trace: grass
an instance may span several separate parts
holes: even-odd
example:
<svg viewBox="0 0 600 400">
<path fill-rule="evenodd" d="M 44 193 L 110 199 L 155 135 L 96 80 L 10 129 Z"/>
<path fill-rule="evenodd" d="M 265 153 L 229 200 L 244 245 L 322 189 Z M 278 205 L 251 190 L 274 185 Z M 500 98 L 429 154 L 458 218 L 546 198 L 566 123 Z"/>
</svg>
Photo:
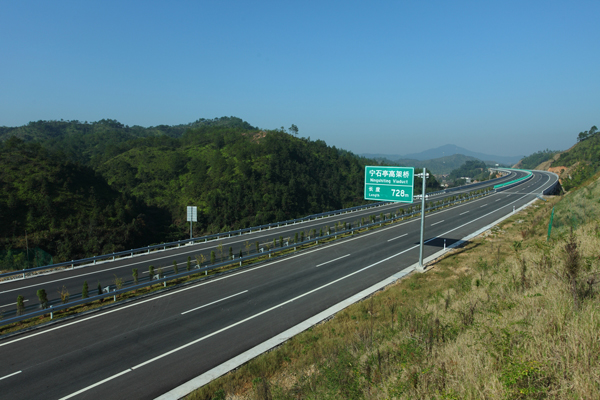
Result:
<svg viewBox="0 0 600 400">
<path fill-rule="evenodd" d="M 598 311 L 598 282 L 600 278 L 600 230 L 597 221 L 583 221 L 572 233 L 561 227 L 546 243 L 547 225 L 552 207 L 556 205 L 555 220 L 569 220 L 574 205 L 583 200 L 588 208 L 595 207 L 594 186 L 591 193 L 555 198 L 546 203 L 538 202 L 435 263 L 426 274 L 413 274 L 368 299 L 344 309 L 332 319 L 296 336 L 278 348 L 255 359 L 192 393 L 188 399 L 414 399 L 481 399 L 600 398 L 600 315 Z M 578 272 L 574 286 L 568 263 L 576 259 Z"/>
</svg>

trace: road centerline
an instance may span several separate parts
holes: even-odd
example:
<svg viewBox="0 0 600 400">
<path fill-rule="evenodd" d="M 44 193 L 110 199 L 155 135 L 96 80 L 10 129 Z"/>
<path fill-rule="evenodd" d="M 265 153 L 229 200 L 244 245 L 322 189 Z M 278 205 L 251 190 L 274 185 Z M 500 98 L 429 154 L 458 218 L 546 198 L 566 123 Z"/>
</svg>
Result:
<svg viewBox="0 0 600 400">
<path fill-rule="evenodd" d="M 323 263 L 316 265 L 316 267 L 319 267 L 336 261 L 342 259 L 351 255 L 352 254 L 349 254 L 342 256 L 332 260 L 327 261 Z"/>
<path fill-rule="evenodd" d="M 244 290 L 244 291 L 234 294 L 218 300 L 212 302 L 195 308 L 181 313 L 181 315 L 182 315 L 201 309 L 220 302 L 248 292 L 248 290 Z"/>
<path fill-rule="evenodd" d="M 433 226 L 441 223 L 445 221 L 446 220 L 442 220 L 431 224 L 430 226 Z"/>
<path fill-rule="evenodd" d="M 404 237 L 408 235 L 408 233 L 401 235 L 394 238 L 388 240 L 388 242 Z"/>
<path fill-rule="evenodd" d="M 16 372 L 15 372 L 11 374 L 5 375 L 7 376 L 0 377 L 0 381 L 5 379 L 16 375 L 22 372 L 23 371 L 18 371 Z"/>
</svg>

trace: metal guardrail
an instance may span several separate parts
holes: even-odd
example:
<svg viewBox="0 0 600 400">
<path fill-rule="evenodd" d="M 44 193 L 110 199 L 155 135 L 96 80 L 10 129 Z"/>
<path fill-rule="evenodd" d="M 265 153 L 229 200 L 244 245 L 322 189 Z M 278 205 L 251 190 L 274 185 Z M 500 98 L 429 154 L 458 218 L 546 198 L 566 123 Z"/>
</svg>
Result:
<svg viewBox="0 0 600 400">
<path fill-rule="evenodd" d="M 221 233 L 218 233 L 194 238 L 159 244 L 118 252 L 80 259 L 62 262 L 33 268 L 7 272 L 0 274 L 0 278 L 9 276 L 26 274 L 59 267 L 69 267 L 74 268 L 75 265 L 87 264 L 94 265 L 99 261 L 114 260 L 123 256 L 132 257 L 137 254 L 148 253 L 153 250 L 165 250 L 168 248 L 180 247 L 189 243 L 202 242 L 219 238 L 235 236 L 271 228 L 290 225 L 333 215 L 346 213 L 384 206 L 394 202 L 382 202 L 378 203 L 358 206 L 311 215 L 301 218 L 278 222 Z"/>
<path fill-rule="evenodd" d="M 389 205 L 395 202 L 379 202 L 377 203 L 358 206 L 311 215 L 301 218 L 271 223 L 253 227 L 246 228 L 188 239 L 154 245 L 102 255 L 52 264 L 38 267 L 1 273 L 0 278 L 12 276 L 29 274 L 44 270 L 65 267 L 69 267 L 73 268 L 77 265 L 86 264 L 90 266 L 96 265 L 98 261 L 113 261 L 119 258 L 150 253 L 153 250 L 164 250 L 198 242 L 206 242 L 210 240 L 240 235 L 271 228 L 290 225 L 325 217 Z M 470 186 L 483 186 L 496 180 L 504 178 L 500 177 L 493 180 L 467 185 L 435 192 L 431 192 L 426 196 L 436 196 L 467 188 Z M 414 198 L 420 198 L 419 194 Z"/>
<path fill-rule="evenodd" d="M 252 255 L 248 255 L 235 259 L 230 259 L 226 261 L 208 266 L 203 267 L 199 266 L 188 271 L 163 277 L 159 279 L 154 279 L 147 282 L 125 287 L 83 299 L 76 300 L 66 303 L 53 305 L 48 308 L 32 312 L 9 318 L 1 319 L 0 325 L 6 325 L 43 315 L 50 314 L 52 319 L 53 313 L 59 311 L 79 305 L 89 303 L 94 301 L 112 297 L 116 300 L 116 296 L 135 290 L 156 285 L 162 283 L 166 288 L 166 283 L 173 280 L 239 263 L 241 267 L 243 262 L 266 256 L 270 257 L 275 253 L 289 250 L 308 245 L 313 243 L 317 244 L 321 241 L 334 238 L 335 240 L 339 236 L 349 234 L 353 234 L 357 231 L 364 229 L 368 229 L 388 222 L 392 222 L 415 216 L 421 213 L 419 204 L 411 207 L 415 211 L 400 214 L 395 213 L 393 218 L 376 221 L 366 224 L 360 223 L 358 226 L 347 228 L 325 235 L 302 241 L 304 242 L 290 244 L 276 249 L 270 249 L 266 252 L 259 252 Z M 460 198 L 450 202 L 446 202 L 426 208 L 424 212 L 431 212 L 441 208 L 450 206 L 494 193 L 491 188 L 483 193 L 477 193 L 464 197 L 461 194 Z M 279 257 L 285 257 L 281 255 Z"/>
</svg>

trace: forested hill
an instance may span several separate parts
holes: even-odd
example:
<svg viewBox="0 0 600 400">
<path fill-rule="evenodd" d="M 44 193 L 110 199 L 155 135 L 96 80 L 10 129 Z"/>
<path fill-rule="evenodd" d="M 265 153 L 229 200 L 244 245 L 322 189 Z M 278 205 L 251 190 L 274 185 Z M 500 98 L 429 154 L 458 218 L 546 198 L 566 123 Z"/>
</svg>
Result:
<svg viewBox="0 0 600 400">
<path fill-rule="evenodd" d="M 41 144 L 47 149 L 58 154 L 71 161 L 93 166 L 97 166 L 119 153 L 124 145 L 133 139 L 165 136 L 179 139 L 188 129 L 199 127 L 234 127 L 249 130 L 256 129 L 248 123 L 236 117 L 223 117 L 212 119 L 199 119 L 192 123 L 169 126 L 170 125 L 160 125 L 152 127 L 130 126 L 125 125 L 115 120 L 105 119 L 96 122 L 64 121 L 37 121 L 18 127 L 0 127 L 0 143 L 14 136 L 26 142 L 36 142 Z"/>
<path fill-rule="evenodd" d="M 194 236 L 295 218 L 311 214 L 363 204 L 364 166 L 376 162 L 327 145 L 322 141 L 297 137 L 297 130 L 260 130 L 236 117 L 197 121 L 192 124 L 169 127 L 142 128 L 125 126 L 115 121 L 105 120 L 90 124 L 73 121 L 37 122 L 18 128 L 2 128 L 0 135 L 0 259 L 6 265 L 15 265 L 14 249 L 24 249 L 27 235 L 30 247 L 38 246 L 53 256 L 55 262 L 130 248 L 141 245 L 182 239 L 187 236 L 186 206 L 198 206 L 198 224 L 194 224 Z M 440 188 L 436 179 L 429 179 L 428 191 Z M 420 179 L 415 179 L 415 194 L 420 193 Z"/>
<path fill-rule="evenodd" d="M 323 142 L 294 137 L 282 131 L 255 131 L 227 127 L 217 128 L 203 127 L 190 130 L 180 139 L 156 138 L 137 141 L 134 147 L 102 164 L 98 170 L 111 186 L 120 191 L 133 194 L 148 204 L 167 209 L 172 213 L 174 225 L 185 227 L 185 205 L 199 206 L 199 227 L 203 233 L 256 225 L 278 220 L 283 220 L 364 203 L 363 197 L 364 167 L 367 160 L 329 146 Z"/>
<path fill-rule="evenodd" d="M 97 175 L 91 168 L 62 160 L 42 147 L 39 143 L 25 143 L 15 137 L 0 145 L 0 269 L 21 268 L 25 267 L 25 251 L 27 244 L 30 249 L 37 247 L 52 255 L 55 261 L 72 259 L 140 246 L 152 241 L 159 241 L 164 235 L 163 228 L 170 223 L 168 213 L 155 207 L 148 207 L 131 196 L 112 189 L 101 176 Z M 35 265 L 35 261 L 31 258 L 29 266 Z"/>
</svg>

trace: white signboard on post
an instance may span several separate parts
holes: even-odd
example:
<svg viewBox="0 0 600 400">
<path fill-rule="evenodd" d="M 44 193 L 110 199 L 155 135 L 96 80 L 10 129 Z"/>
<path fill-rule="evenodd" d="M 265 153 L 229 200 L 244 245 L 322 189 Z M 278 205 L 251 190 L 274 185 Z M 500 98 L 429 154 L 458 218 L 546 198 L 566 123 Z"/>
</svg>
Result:
<svg viewBox="0 0 600 400">
<path fill-rule="evenodd" d="M 190 222 L 197 222 L 197 207 L 195 206 L 188 206 L 187 209 L 187 221 Z"/>
</svg>

